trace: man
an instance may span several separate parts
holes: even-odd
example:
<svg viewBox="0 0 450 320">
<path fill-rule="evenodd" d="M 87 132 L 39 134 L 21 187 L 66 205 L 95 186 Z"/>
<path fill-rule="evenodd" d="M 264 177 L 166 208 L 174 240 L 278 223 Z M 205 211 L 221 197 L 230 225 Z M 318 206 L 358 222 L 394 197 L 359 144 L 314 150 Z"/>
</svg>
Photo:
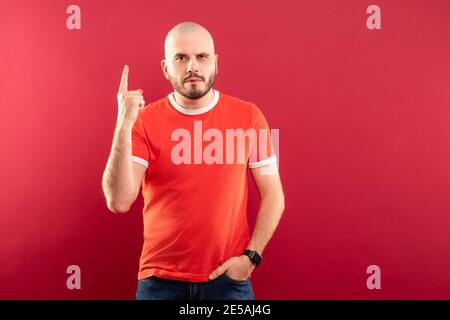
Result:
<svg viewBox="0 0 450 320">
<path fill-rule="evenodd" d="M 138 276 L 136 299 L 255 299 L 249 275 L 262 260 L 262 253 L 276 228 L 284 208 L 284 198 L 268 126 L 263 114 L 254 104 L 219 92 L 213 88 L 218 69 L 218 57 L 215 53 L 213 38 L 205 28 L 193 22 L 183 22 L 172 28 L 165 39 L 165 58 L 161 63 L 163 73 L 175 90 L 167 96 L 146 106 L 142 90 L 128 90 L 128 66 L 124 67 L 118 95 L 118 115 L 111 153 L 103 177 L 102 185 L 108 208 L 115 213 L 127 212 L 137 197 L 141 186 L 144 200 L 143 216 L 144 224 L 144 239 Z M 250 238 L 247 217 L 247 178 L 250 170 L 260 195 L 260 205 L 254 230 Z"/>
</svg>

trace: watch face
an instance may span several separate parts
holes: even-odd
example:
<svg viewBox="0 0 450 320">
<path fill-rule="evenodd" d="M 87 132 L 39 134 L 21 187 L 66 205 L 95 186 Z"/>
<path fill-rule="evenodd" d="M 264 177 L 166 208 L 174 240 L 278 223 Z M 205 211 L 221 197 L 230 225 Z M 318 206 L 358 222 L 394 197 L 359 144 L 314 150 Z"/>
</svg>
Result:
<svg viewBox="0 0 450 320">
<path fill-rule="evenodd" d="M 262 258 L 256 251 L 246 250 L 244 254 L 246 254 L 255 265 L 256 266 L 258 266 L 260 263 L 262 259 Z"/>
<path fill-rule="evenodd" d="M 260 263 L 262 259 L 260 255 L 255 252 L 255 254 L 253 256 L 253 260 L 255 261 L 256 265 L 260 265 L 258 264 Z"/>
</svg>

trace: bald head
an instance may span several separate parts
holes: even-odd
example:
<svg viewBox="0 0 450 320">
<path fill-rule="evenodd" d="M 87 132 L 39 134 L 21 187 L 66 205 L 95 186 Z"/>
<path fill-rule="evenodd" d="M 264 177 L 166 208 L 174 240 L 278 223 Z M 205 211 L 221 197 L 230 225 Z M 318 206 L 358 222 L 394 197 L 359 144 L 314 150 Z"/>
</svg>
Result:
<svg viewBox="0 0 450 320">
<path fill-rule="evenodd" d="M 170 59 L 172 53 L 173 54 L 175 49 L 181 46 L 182 48 L 207 50 L 212 56 L 215 52 L 214 47 L 214 42 L 212 37 L 208 30 L 199 24 L 194 22 L 183 22 L 178 24 L 171 29 L 166 36 L 164 44 L 165 59 Z"/>
</svg>

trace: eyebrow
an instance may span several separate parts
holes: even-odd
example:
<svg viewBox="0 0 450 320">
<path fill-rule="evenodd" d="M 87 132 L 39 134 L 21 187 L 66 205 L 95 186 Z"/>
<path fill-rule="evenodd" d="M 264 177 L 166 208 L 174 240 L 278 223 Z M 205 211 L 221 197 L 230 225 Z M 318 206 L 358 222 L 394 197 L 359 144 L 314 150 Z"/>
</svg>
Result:
<svg viewBox="0 0 450 320">
<path fill-rule="evenodd" d="M 177 53 L 174 56 L 175 58 L 180 57 L 185 57 L 188 55 L 184 53 Z M 201 52 L 201 53 L 196 54 L 198 55 L 202 55 L 209 56 L 209 54 L 205 52 Z"/>
<path fill-rule="evenodd" d="M 176 53 L 174 56 L 175 58 L 180 57 L 188 56 L 186 54 L 182 53 Z"/>
</svg>

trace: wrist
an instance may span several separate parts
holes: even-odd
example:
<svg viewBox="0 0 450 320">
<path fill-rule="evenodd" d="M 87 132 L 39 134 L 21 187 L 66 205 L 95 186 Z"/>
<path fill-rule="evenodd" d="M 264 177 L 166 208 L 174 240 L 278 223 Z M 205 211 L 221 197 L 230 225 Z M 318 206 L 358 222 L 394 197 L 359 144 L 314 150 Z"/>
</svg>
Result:
<svg viewBox="0 0 450 320">
<path fill-rule="evenodd" d="M 133 127 L 133 122 L 125 118 L 118 118 L 116 128 L 117 130 L 126 131 L 131 131 Z"/>
<path fill-rule="evenodd" d="M 245 255 L 254 266 L 254 267 L 259 266 L 262 260 L 262 257 L 257 251 L 253 250 L 246 249 L 243 253 L 243 255 Z"/>
</svg>

